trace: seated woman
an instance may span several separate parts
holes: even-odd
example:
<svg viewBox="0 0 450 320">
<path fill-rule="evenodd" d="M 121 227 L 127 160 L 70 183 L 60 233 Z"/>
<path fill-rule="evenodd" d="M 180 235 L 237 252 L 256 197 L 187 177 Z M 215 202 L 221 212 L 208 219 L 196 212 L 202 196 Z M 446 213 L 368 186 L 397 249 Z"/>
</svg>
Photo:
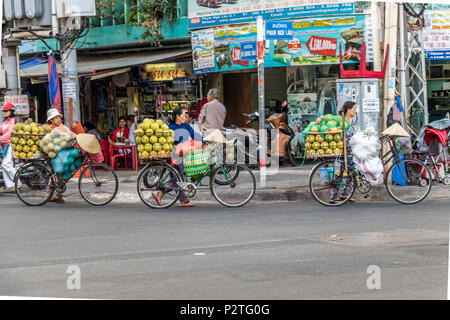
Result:
<svg viewBox="0 0 450 320">
<path fill-rule="evenodd" d="M 200 141 L 202 140 L 202 136 L 199 132 L 195 132 L 193 128 L 186 122 L 185 110 L 179 107 L 178 107 L 173 110 L 171 123 L 169 126 L 170 129 L 174 130 L 175 134 L 174 141 L 175 146 L 182 142 L 192 139 Z M 178 205 L 181 207 L 190 207 L 194 206 L 190 201 L 183 191 L 181 191 L 179 199 L 180 204 Z M 161 205 L 161 200 L 165 194 L 163 191 L 159 191 L 157 195 L 153 194 L 153 197 L 158 204 Z M 174 179 L 167 185 L 170 187 L 177 187 Z M 181 172 L 183 170 L 180 168 Z"/>
</svg>

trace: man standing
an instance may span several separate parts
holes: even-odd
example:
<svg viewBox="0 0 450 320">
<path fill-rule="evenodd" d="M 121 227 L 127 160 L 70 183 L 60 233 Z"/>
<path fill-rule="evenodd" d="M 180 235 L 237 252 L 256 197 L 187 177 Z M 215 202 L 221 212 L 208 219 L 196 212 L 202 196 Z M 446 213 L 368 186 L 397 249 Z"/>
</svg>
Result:
<svg viewBox="0 0 450 320">
<path fill-rule="evenodd" d="M 224 105 L 217 100 L 219 96 L 219 90 L 214 88 L 208 91 L 207 98 L 208 102 L 202 108 L 199 117 L 199 125 L 201 132 L 204 137 L 210 133 L 217 129 L 222 131 L 226 115 L 226 109 Z"/>
</svg>

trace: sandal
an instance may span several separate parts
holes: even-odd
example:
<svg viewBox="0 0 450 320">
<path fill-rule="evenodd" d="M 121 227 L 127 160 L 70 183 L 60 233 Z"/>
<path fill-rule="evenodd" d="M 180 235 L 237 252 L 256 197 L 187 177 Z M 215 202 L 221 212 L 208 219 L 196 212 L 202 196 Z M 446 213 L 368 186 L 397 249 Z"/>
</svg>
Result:
<svg viewBox="0 0 450 320">
<path fill-rule="evenodd" d="M 179 205 L 179 207 L 194 207 L 195 205 L 190 202 L 186 203 L 184 203 L 180 202 Z"/>
<path fill-rule="evenodd" d="M 351 202 L 355 202 L 355 199 L 351 198 L 349 198 L 348 201 Z M 343 196 L 340 197 L 341 200 L 344 200 L 348 197 Z"/>
<path fill-rule="evenodd" d="M 162 204 L 159 198 L 153 193 L 152 192 L 152 196 L 154 200 L 155 200 L 158 205 L 158 206 L 162 206 Z"/>
</svg>

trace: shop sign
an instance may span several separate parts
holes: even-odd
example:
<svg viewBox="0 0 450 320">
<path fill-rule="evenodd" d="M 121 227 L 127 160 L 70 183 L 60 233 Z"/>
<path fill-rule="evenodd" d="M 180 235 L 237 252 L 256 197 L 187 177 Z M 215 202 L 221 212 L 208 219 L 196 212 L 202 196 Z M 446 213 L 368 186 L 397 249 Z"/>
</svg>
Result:
<svg viewBox="0 0 450 320">
<path fill-rule="evenodd" d="M 266 23 L 266 40 L 289 40 L 293 39 L 293 22 L 291 21 L 281 21 L 279 22 L 269 21 L 267 22 Z"/>
<path fill-rule="evenodd" d="M 256 21 L 257 16 L 263 16 L 264 20 L 270 20 L 290 18 L 298 18 L 312 16 L 326 16 L 338 14 L 353 14 L 355 8 L 354 1 L 348 0 L 285 0 L 281 1 L 271 0 L 188 0 L 188 8 L 189 28 L 203 28 L 231 24 L 246 23 Z"/>
<path fill-rule="evenodd" d="M 5 101 L 5 103 L 10 103 L 14 105 L 14 113 L 17 115 L 25 115 L 29 114 L 29 100 L 27 95 L 12 95 L 10 96 L 6 96 L 4 97 Z"/>
<path fill-rule="evenodd" d="M 426 10 L 424 14 L 425 20 L 425 27 L 423 32 L 424 44 L 424 48 L 426 52 L 426 60 L 436 60 L 447 59 L 450 55 L 450 10 Z"/>
<path fill-rule="evenodd" d="M 265 58 L 265 67 L 275 67 L 320 64 L 339 64 L 339 46 L 342 47 L 344 63 L 352 63 L 360 61 L 361 47 L 362 41 L 371 42 L 370 36 L 366 36 L 366 15 L 353 15 L 351 16 L 339 16 L 324 18 L 297 19 L 292 21 L 293 29 L 293 40 L 287 40 L 279 39 L 266 41 L 266 45 L 263 49 Z M 209 36 L 209 46 L 201 45 L 193 46 L 194 74 L 254 68 L 257 66 L 254 47 L 248 43 L 256 43 L 256 24 L 249 24 L 231 25 L 207 29 L 193 32 L 193 43 L 206 34 Z M 373 53 L 369 47 L 366 58 L 368 62 L 372 61 Z"/>
<path fill-rule="evenodd" d="M 312 36 L 306 43 L 307 46 L 310 53 L 319 55 L 328 56 L 332 56 L 332 57 L 336 56 L 337 43 L 337 39 L 321 37 L 316 36 Z"/>
<path fill-rule="evenodd" d="M 149 64 L 145 66 L 145 70 L 151 74 L 151 80 L 156 81 L 169 81 L 178 78 L 186 77 L 186 71 L 185 66 L 181 63 L 162 63 L 160 64 Z"/>
</svg>

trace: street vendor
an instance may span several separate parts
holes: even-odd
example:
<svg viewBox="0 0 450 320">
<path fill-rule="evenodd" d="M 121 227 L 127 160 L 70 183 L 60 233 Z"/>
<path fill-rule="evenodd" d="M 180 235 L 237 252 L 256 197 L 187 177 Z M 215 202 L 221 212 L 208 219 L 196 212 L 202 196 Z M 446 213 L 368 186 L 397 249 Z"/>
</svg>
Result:
<svg viewBox="0 0 450 320">
<path fill-rule="evenodd" d="M 4 120 L 0 126 L 0 160 L 5 186 L 7 192 L 14 192 L 14 178 L 16 171 L 16 169 L 13 164 L 13 160 L 11 144 L 11 134 L 13 130 L 15 123 L 14 109 L 14 105 L 10 103 L 7 103 L 2 106 L 2 113 Z"/>
<path fill-rule="evenodd" d="M 57 129 L 62 132 L 66 133 L 70 133 L 73 137 L 77 135 L 74 133 L 67 127 L 62 123 L 62 116 L 59 111 L 55 108 L 52 108 L 47 111 L 47 123 L 50 125 L 51 131 Z"/>
<path fill-rule="evenodd" d="M 354 164 L 352 160 L 352 154 L 350 144 L 350 140 L 356 132 L 355 123 L 354 117 L 355 119 L 357 112 L 357 104 L 353 101 L 347 101 L 341 106 L 340 114 L 344 113 L 344 120 L 346 129 L 345 134 L 347 153 L 347 164 L 349 169 L 354 167 Z M 352 182 L 352 177 L 349 175 L 344 178 L 345 180 L 345 186 L 343 191 L 339 199 L 346 199 L 351 189 L 350 186 Z M 333 204 L 338 201 L 339 187 L 331 189 L 329 203 Z M 317 124 L 319 124 L 324 116 L 320 116 L 316 121 Z M 355 201 L 352 197 L 348 201 L 353 202 Z"/>
<path fill-rule="evenodd" d="M 51 132 L 57 129 L 62 132 L 66 133 L 70 133 L 75 138 L 76 134 L 72 132 L 69 128 L 62 123 L 62 116 L 60 112 L 56 108 L 52 108 L 47 111 L 47 122 L 51 128 Z M 65 202 L 62 196 L 62 195 L 57 192 L 56 193 L 50 201 L 61 203 Z"/>
</svg>

